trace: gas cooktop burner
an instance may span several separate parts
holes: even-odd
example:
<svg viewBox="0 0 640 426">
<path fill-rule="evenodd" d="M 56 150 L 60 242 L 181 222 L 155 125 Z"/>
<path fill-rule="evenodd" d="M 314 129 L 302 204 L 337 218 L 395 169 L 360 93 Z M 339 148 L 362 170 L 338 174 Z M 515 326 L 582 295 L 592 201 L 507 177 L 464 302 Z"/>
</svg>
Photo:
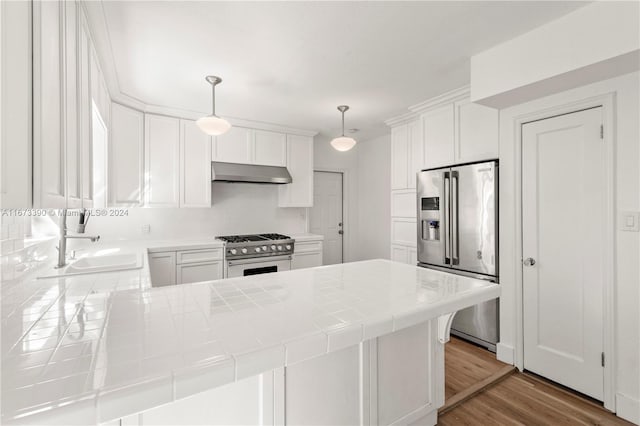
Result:
<svg viewBox="0 0 640 426">
<path fill-rule="evenodd" d="M 293 253 L 294 241 L 291 237 L 282 234 L 274 233 L 268 233 L 264 234 L 244 235 L 221 236 L 215 237 L 225 242 L 225 250 L 227 259 L 249 258 L 271 256 L 289 256 Z"/>
<path fill-rule="evenodd" d="M 216 238 L 229 243 L 238 243 L 249 242 L 279 240 L 287 240 L 291 238 L 285 235 L 274 233 L 268 233 L 266 234 L 237 235 L 227 236 L 220 236 L 216 237 Z"/>
</svg>

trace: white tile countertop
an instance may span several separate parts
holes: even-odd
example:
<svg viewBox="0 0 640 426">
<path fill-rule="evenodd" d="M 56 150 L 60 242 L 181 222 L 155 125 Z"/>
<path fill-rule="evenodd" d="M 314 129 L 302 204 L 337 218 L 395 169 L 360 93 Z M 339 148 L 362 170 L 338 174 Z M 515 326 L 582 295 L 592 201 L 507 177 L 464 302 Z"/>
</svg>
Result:
<svg viewBox="0 0 640 426">
<path fill-rule="evenodd" d="M 366 261 L 169 287 L 150 288 L 147 265 L 139 270 L 42 280 L 28 280 L 2 292 L 2 423 L 86 424 L 104 422 L 148 409 L 218 386 L 342 348 L 499 296 L 500 288 L 496 284 L 384 260 Z"/>
</svg>

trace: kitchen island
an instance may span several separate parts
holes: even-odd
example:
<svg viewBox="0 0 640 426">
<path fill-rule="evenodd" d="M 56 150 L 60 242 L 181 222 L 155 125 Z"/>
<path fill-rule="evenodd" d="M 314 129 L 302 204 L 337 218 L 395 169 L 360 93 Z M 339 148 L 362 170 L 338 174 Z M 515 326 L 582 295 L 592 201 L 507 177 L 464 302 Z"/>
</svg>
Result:
<svg viewBox="0 0 640 426">
<path fill-rule="evenodd" d="M 55 337 L 42 341 L 28 331 L 13 345 L 19 355 L 3 347 L 2 423 L 63 424 L 109 423 L 124 418 L 127 424 L 380 424 L 405 423 L 436 424 L 438 407 L 444 403 L 444 359 L 442 342 L 438 338 L 438 317 L 499 296 L 500 289 L 496 284 L 383 260 L 373 260 L 269 274 L 168 287 L 101 290 L 97 280 L 90 286 L 83 285 L 80 277 L 39 281 L 41 299 L 52 303 L 31 304 L 21 311 L 23 316 L 34 314 L 39 318 L 29 329 L 40 330 L 48 323 L 59 330 Z M 11 322 L 3 313 L 3 343 L 7 332 L 15 336 L 25 330 L 9 330 Z M 20 376 L 6 377 L 6 365 L 21 366 Z M 46 360 L 40 367 L 29 367 L 39 355 Z"/>
</svg>

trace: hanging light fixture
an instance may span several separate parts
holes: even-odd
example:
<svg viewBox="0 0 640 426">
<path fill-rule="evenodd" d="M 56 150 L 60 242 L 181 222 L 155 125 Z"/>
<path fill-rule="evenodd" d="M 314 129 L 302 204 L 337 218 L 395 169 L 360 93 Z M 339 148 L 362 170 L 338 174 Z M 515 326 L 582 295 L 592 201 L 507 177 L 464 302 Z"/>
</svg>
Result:
<svg viewBox="0 0 640 426">
<path fill-rule="evenodd" d="M 231 127 L 231 124 L 226 120 L 217 116 L 215 113 L 215 86 L 223 81 L 221 78 L 216 76 L 207 76 L 205 80 L 212 85 L 212 114 L 208 116 L 198 119 L 196 123 L 201 130 L 208 135 L 215 136 L 221 135 L 228 131 Z"/>
<path fill-rule="evenodd" d="M 357 143 L 355 139 L 348 137 L 344 136 L 344 114 L 350 107 L 346 105 L 341 105 L 336 108 L 342 113 L 342 136 L 335 138 L 330 142 L 333 148 L 339 151 L 347 151 L 353 148 Z"/>
</svg>

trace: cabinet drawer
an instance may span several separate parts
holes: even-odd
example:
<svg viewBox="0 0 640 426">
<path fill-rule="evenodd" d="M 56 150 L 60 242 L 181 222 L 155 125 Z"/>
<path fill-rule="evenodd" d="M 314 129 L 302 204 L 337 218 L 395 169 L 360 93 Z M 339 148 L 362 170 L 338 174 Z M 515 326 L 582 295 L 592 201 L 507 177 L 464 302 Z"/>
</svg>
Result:
<svg viewBox="0 0 640 426">
<path fill-rule="evenodd" d="M 192 263 L 177 265 L 176 274 L 176 278 L 177 284 L 182 284 L 206 281 L 218 280 L 223 278 L 223 261 L 213 261 L 215 262 Z"/>
<path fill-rule="evenodd" d="M 223 257 L 223 252 L 221 248 L 217 248 L 213 249 L 194 250 L 182 251 L 177 251 L 177 264 L 194 263 L 199 262 L 203 262 L 215 260 L 221 260 Z"/>
<path fill-rule="evenodd" d="M 299 253 L 318 252 L 322 251 L 322 241 L 313 241 L 311 242 L 295 242 L 294 247 L 294 253 Z"/>
</svg>

